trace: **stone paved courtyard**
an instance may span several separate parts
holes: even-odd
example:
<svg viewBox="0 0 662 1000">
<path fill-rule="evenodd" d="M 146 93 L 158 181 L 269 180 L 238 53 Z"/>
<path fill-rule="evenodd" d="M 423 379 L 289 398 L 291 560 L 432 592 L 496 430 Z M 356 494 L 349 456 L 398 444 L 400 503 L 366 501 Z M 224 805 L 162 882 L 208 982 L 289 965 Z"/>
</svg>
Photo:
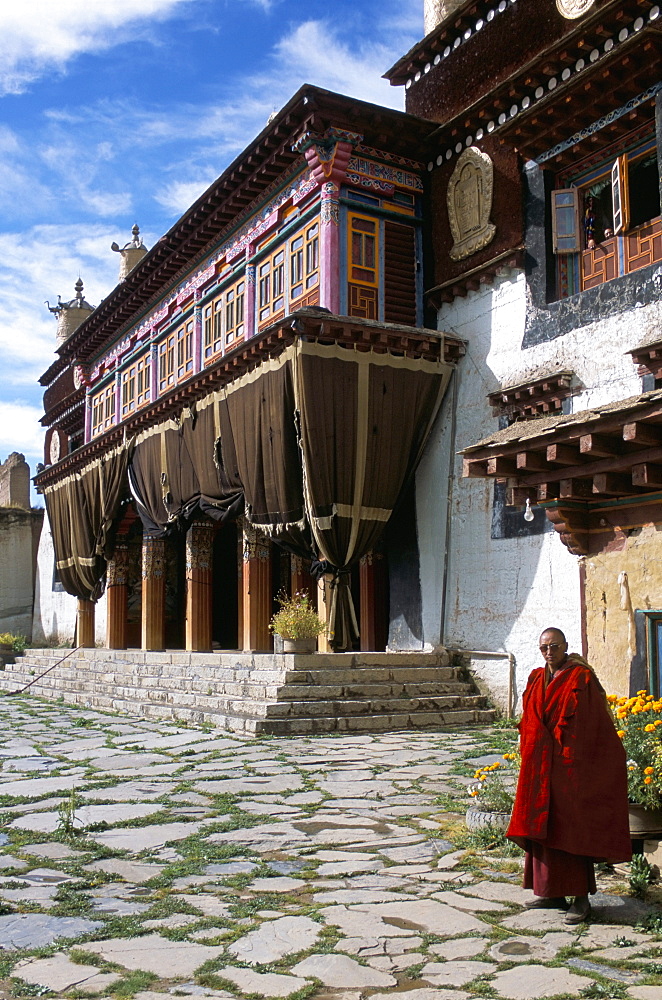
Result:
<svg viewBox="0 0 662 1000">
<path fill-rule="evenodd" d="M 531 894 L 520 888 L 521 856 L 487 837 L 469 836 L 461 819 L 473 769 L 511 747 L 515 730 L 503 728 L 377 735 L 247 739 L 223 732 L 177 726 L 28 699 L 1 698 L 0 799 L 4 831 L 0 836 L 0 996 L 131 997 L 153 1000 L 168 996 L 337 998 L 341 1000 L 466 1000 L 470 998 L 617 997 L 662 1000 L 662 923 L 654 906 L 629 896 L 625 875 L 602 870 L 591 924 L 569 929 L 558 912 L 523 909 Z"/>
</svg>

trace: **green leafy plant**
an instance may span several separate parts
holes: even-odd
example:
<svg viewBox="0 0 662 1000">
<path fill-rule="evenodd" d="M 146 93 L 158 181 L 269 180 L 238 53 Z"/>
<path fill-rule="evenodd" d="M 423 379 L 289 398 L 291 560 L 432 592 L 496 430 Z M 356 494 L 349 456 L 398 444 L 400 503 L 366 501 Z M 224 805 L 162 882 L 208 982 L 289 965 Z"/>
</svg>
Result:
<svg viewBox="0 0 662 1000">
<path fill-rule="evenodd" d="M 629 996 L 623 984 L 614 982 L 607 984 L 595 982 L 581 989 L 579 995 L 586 998 L 611 998 L 611 1000 L 615 998 L 625 998 Z"/>
<path fill-rule="evenodd" d="M 281 593 L 277 598 L 280 608 L 272 617 L 270 623 L 270 630 L 285 639 L 293 640 L 302 639 L 312 639 L 326 632 L 327 625 L 319 616 L 310 604 L 310 597 L 306 592 L 298 591 L 291 596 Z"/>
<path fill-rule="evenodd" d="M 68 795 L 60 804 L 58 808 L 58 815 L 57 828 L 58 832 L 66 838 L 71 838 L 76 835 L 75 824 L 75 816 L 76 810 L 82 802 L 73 787 Z"/>
<path fill-rule="evenodd" d="M 472 799 L 471 807 L 485 811 L 506 812 L 512 812 L 515 792 L 521 759 L 518 751 L 503 754 L 503 758 L 491 764 L 478 768 L 474 773 L 475 783 L 468 787 L 469 794 Z"/>
<path fill-rule="evenodd" d="M 648 886 L 654 879 L 654 875 L 652 867 L 643 854 L 633 856 L 630 865 L 629 883 L 632 894 L 639 896 L 644 895 Z"/>
<path fill-rule="evenodd" d="M 27 640 L 25 636 L 8 632 L 0 633 L 0 645 L 8 645 L 12 647 L 13 652 L 21 654 L 24 652 L 27 644 Z"/>
</svg>

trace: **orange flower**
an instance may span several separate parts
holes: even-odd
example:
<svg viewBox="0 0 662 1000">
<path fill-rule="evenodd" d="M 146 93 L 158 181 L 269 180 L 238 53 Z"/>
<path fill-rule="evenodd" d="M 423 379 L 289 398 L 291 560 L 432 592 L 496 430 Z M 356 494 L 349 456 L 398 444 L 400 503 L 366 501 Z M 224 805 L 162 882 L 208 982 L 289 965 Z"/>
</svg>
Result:
<svg viewBox="0 0 662 1000">
<path fill-rule="evenodd" d="M 652 783 L 652 777 L 648 776 L 644 778 L 644 783 L 647 784 L 647 785 Z"/>
<path fill-rule="evenodd" d="M 624 738 L 626 734 L 624 730 L 619 730 L 618 732 L 617 730 L 617 735 L 622 739 Z"/>
<path fill-rule="evenodd" d="M 654 768 L 650 766 L 649 766 L 644 769 L 644 774 L 647 775 L 652 775 L 654 772 Z"/>
<path fill-rule="evenodd" d="M 655 725 L 649 723 L 644 727 L 644 731 L 647 732 L 654 732 L 655 730 Z"/>
</svg>

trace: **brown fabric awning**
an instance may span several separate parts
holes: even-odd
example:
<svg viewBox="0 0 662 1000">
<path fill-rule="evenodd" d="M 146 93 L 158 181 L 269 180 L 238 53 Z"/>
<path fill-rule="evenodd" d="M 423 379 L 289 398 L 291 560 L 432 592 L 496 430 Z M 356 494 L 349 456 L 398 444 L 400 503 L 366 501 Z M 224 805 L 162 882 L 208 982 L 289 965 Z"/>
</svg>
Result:
<svg viewBox="0 0 662 1000">
<path fill-rule="evenodd" d="M 159 537 L 186 526 L 197 511 L 222 519 L 244 514 L 250 523 L 285 548 L 318 562 L 318 572 L 332 574 L 331 641 L 336 649 L 349 649 L 358 634 L 349 585 L 349 569 L 376 544 L 420 455 L 442 400 L 453 366 L 442 359 L 432 360 L 349 345 L 298 338 L 278 354 L 171 418 L 136 437 L 128 470 L 130 485 L 145 531 Z M 75 554 L 60 557 L 64 588 L 78 596 L 91 596 L 103 572 L 103 526 L 118 508 L 109 503 L 109 471 L 105 471 L 108 460 L 92 464 L 88 483 L 87 469 L 46 491 L 59 552 Z M 113 488 L 119 497 L 129 451 L 118 448 L 111 463 Z"/>
<path fill-rule="evenodd" d="M 114 449 L 102 458 L 44 490 L 45 502 L 52 533 L 57 568 L 62 584 L 68 593 L 80 599 L 97 600 L 103 590 L 103 580 L 107 559 L 111 554 L 110 533 L 122 501 L 127 498 L 127 467 L 132 447 L 130 442 Z"/>
</svg>

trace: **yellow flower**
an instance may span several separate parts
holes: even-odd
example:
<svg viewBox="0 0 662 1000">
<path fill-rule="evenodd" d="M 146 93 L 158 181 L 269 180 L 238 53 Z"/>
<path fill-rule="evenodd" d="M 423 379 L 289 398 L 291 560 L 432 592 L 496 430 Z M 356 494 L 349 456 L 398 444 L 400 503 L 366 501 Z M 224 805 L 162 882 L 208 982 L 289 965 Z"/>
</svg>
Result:
<svg viewBox="0 0 662 1000">
<path fill-rule="evenodd" d="M 644 783 L 647 784 L 647 785 L 652 783 L 652 777 L 648 776 L 644 778 Z"/>
<path fill-rule="evenodd" d="M 655 721 L 654 726 L 656 727 L 662 725 L 662 720 L 659 720 L 659 719 Z"/>
<path fill-rule="evenodd" d="M 650 766 L 649 766 L 644 769 L 644 774 L 647 775 L 652 775 L 654 772 L 654 768 Z"/>
<path fill-rule="evenodd" d="M 655 730 L 655 725 L 649 723 L 644 727 L 644 731 L 647 732 L 654 732 Z"/>
<path fill-rule="evenodd" d="M 639 697 L 647 694 L 647 689 L 642 689 L 636 692 Z"/>
<path fill-rule="evenodd" d="M 618 732 L 617 730 L 617 735 L 622 739 L 624 738 L 626 734 L 624 730 L 619 730 Z"/>
</svg>

